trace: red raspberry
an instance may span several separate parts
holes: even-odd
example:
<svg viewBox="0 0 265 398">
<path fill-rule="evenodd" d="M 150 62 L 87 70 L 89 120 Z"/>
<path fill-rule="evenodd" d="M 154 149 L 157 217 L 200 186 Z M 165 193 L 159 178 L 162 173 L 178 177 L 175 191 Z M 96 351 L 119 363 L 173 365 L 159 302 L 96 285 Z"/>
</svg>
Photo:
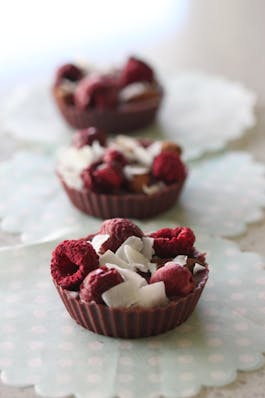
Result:
<svg viewBox="0 0 265 398">
<path fill-rule="evenodd" d="M 101 146 L 105 146 L 106 142 L 106 136 L 104 132 L 95 127 L 91 127 L 81 130 L 75 132 L 72 139 L 72 145 L 76 147 L 77 148 L 81 148 L 86 145 L 92 145 L 93 141 L 98 141 Z"/>
<path fill-rule="evenodd" d="M 108 164 L 117 163 L 121 165 L 121 166 L 125 166 L 128 162 L 124 155 L 119 151 L 115 149 L 111 149 L 111 148 L 106 150 L 103 159 L 103 161 Z"/>
<path fill-rule="evenodd" d="M 82 171 L 81 176 L 83 180 L 85 187 L 99 193 L 111 193 L 117 191 L 121 186 L 124 180 L 122 172 L 119 165 L 113 164 L 112 165 L 102 164 L 98 165 L 98 163 L 90 165 L 87 169 Z"/>
<path fill-rule="evenodd" d="M 156 255 L 162 258 L 174 257 L 178 255 L 187 255 L 192 252 L 195 240 L 195 236 L 193 232 L 190 228 L 186 227 L 178 227 L 174 229 L 167 228 L 161 229 L 149 235 L 154 238 L 154 249 Z"/>
<path fill-rule="evenodd" d="M 165 288 L 167 297 L 181 296 L 185 296 L 191 292 L 195 288 L 195 283 L 192 274 L 188 268 L 179 265 L 173 262 L 168 262 L 162 267 L 157 270 L 151 277 L 149 283 L 153 283 L 163 281 L 165 284 Z"/>
<path fill-rule="evenodd" d="M 80 81 L 76 89 L 75 94 L 75 102 L 77 106 L 81 109 L 85 109 L 88 107 L 96 107 L 100 109 L 111 108 L 116 106 L 118 101 L 118 87 L 115 80 L 112 76 L 88 76 Z"/>
<path fill-rule="evenodd" d="M 102 234 L 108 234 L 111 236 L 107 241 L 103 243 L 100 249 L 100 252 L 103 253 L 108 250 L 115 252 L 128 237 L 132 236 L 136 236 L 140 238 L 143 237 L 143 233 L 140 228 L 131 221 L 127 219 L 117 218 L 106 220 L 102 223 L 99 233 Z"/>
<path fill-rule="evenodd" d="M 99 266 L 99 258 L 92 245 L 83 239 L 78 240 L 66 240 L 60 243 L 55 249 L 52 254 L 51 267 L 51 274 L 56 283 L 66 290 L 77 290 L 82 282 L 89 272 L 95 269 Z"/>
<path fill-rule="evenodd" d="M 116 269 L 110 269 L 106 266 L 102 266 L 97 269 L 89 273 L 89 274 L 84 280 L 80 288 L 80 299 L 85 302 L 89 302 L 93 301 L 99 304 L 105 304 L 102 298 L 102 294 L 106 291 L 115 286 L 123 282 L 124 281 L 122 277 Z"/>
<path fill-rule="evenodd" d="M 63 79 L 71 80 L 69 81 L 75 82 L 79 81 L 83 76 L 83 71 L 77 66 L 73 64 L 69 63 L 67 64 L 65 64 L 58 68 L 55 79 L 55 84 L 59 84 Z"/>
<path fill-rule="evenodd" d="M 154 75 L 153 70 L 150 68 L 151 67 L 141 60 L 134 57 L 130 57 L 127 62 L 125 66 L 121 71 L 120 80 L 120 85 L 123 87 L 132 83 L 139 82 L 153 82 L 154 80 Z"/>
<path fill-rule="evenodd" d="M 152 168 L 152 173 L 157 179 L 161 180 L 167 184 L 171 184 L 175 182 L 181 182 L 185 180 L 187 172 L 186 168 L 184 164 L 181 160 L 179 154 L 175 152 L 169 152 L 165 151 L 160 153 L 159 155 L 155 157 Z"/>
</svg>

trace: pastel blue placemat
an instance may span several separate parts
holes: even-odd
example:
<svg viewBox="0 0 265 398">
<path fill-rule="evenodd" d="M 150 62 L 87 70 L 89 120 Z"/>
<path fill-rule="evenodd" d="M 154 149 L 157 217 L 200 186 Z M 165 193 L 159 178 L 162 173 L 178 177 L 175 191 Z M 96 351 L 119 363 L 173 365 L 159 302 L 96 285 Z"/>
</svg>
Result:
<svg viewBox="0 0 265 398">
<path fill-rule="evenodd" d="M 197 242 L 198 249 L 207 250 L 210 267 L 210 277 L 202 297 L 192 317 L 184 324 L 175 330 L 157 337 L 134 340 L 113 339 L 91 333 L 74 323 L 65 310 L 50 279 L 49 270 L 50 254 L 56 243 L 53 242 L 18 248 L 0 250 L 0 310 L 1 314 L 0 333 L 0 366 L 2 370 L 2 380 L 6 383 L 18 386 L 33 384 L 38 394 L 50 397 L 60 397 L 72 394 L 79 398 L 135 398 L 141 397 L 154 398 L 160 396 L 167 398 L 188 397 L 197 393 L 202 386 L 222 386 L 234 380 L 238 370 L 255 370 L 265 362 L 262 354 L 265 350 L 264 332 L 265 328 L 265 276 L 261 258 L 255 253 L 241 253 L 235 244 L 224 240 L 212 238 L 201 234 Z"/>
</svg>

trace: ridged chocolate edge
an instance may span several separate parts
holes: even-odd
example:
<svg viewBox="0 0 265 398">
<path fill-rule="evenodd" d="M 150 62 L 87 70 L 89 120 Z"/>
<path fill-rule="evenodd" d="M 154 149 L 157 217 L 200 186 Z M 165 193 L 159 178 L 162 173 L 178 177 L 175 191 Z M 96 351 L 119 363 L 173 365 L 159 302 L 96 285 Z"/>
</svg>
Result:
<svg viewBox="0 0 265 398">
<path fill-rule="evenodd" d="M 119 217 L 127 218 L 146 219 L 157 215 L 171 208 L 176 202 L 179 196 L 185 181 L 185 180 L 165 187 L 159 192 L 149 196 L 144 194 L 123 194 L 119 195 L 99 194 L 85 189 L 79 190 L 69 187 L 59 175 L 63 187 L 73 205 L 83 212 L 90 215 L 103 219 Z"/>
<path fill-rule="evenodd" d="M 146 101 L 138 104 L 126 104 L 117 108 L 111 109 L 96 109 L 80 110 L 74 106 L 66 104 L 62 97 L 58 96 L 56 92 L 56 86 L 53 90 L 54 99 L 61 114 L 68 124 L 75 129 L 81 129 L 93 126 L 101 129 L 108 133 L 116 134 L 129 132 L 143 128 L 153 123 L 157 112 L 161 104 L 163 96 L 163 92 L 160 87 L 160 95 L 158 99 Z"/>
<path fill-rule="evenodd" d="M 138 338 L 151 336 L 160 334 L 175 328 L 180 325 L 188 319 L 192 313 L 202 293 L 208 278 L 208 269 L 204 269 L 200 274 L 200 279 L 194 291 L 185 297 L 180 298 L 163 307 L 147 308 L 135 308 L 113 309 L 106 306 L 94 303 L 83 303 L 78 298 L 71 296 L 70 292 L 62 288 L 54 281 L 57 290 L 67 310 L 72 318 L 79 324 L 92 332 L 118 338 Z"/>
</svg>

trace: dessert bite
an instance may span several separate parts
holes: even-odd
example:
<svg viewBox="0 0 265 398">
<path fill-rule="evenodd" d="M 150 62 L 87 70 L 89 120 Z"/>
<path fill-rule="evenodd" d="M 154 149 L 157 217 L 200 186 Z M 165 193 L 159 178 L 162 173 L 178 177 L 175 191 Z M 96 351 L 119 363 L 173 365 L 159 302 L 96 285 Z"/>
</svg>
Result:
<svg viewBox="0 0 265 398">
<path fill-rule="evenodd" d="M 208 267 L 205 254 L 197 251 L 194 245 L 195 241 L 195 235 L 189 227 L 164 228 L 152 233 L 146 234 L 136 225 L 131 221 L 127 219 L 116 218 L 103 221 L 99 233 L 91 234 L 84 238 L 76 240 L 66 240 L 57 245 L 52 254 L 51 265 L 51 276 L 59 294 L 70 316 L 79 324 L 93 332 L 115 337 L 134 338 L 149 336 L 165 332 L 183 323 L 192 313 L 208 279 Z"/>
<path fill-rule="evenodd" d="M 181 148 L 173 142 L 154 141 L 131 138 L 123 135 L 119 135 L 112 139 L 107 139 L 103 131 L 93 127 L 77 131 L 73 136 L 71 147 L 62 149 L 58 154 L 57 173 L 64 188 L 73 205 L 85 213 L 101 218 L 123 217 L 132 218 L 146 218 L 154 216 L 168 209 L 174 205 L 181 191 L 187 176 L 187 169 L 181 157 Z"/>
<path fill-rule="evenodd" d="M 53 85 L 53 94 L 58 108 L 65 120 L 71 127 L 79 129 L 87 128 L 92 125 L 104 130 L 108 133 L 124 133 L 142 128 L 152 123 L 160 106 L 163 95 L 163 91 L 158 81 L 155 73 L 152 67 L 142 60 L 131 56 L 121 68 L 105 72 L 84 68 L 72 63 L 62 65 L 56 72 Z"/>
</svg>

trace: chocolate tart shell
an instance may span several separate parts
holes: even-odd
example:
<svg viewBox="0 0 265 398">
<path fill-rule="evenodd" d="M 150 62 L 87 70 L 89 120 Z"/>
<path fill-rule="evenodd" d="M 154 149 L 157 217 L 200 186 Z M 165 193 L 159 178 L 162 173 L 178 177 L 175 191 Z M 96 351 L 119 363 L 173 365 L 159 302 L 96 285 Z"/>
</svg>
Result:
<svg viewBox="0 0 265 398">
<path fill-rule="evenodd" d="M 145 219 L 153 217 L 171 208 L 176 202 L 179 196 L 185 181 L 185 180 L 166 186 L 160 191 L 152 195 L 148 195 L 139 193 L 117 194 L 104 194 L 96 193 L 84 188 L 79 190 L 69 187 L 59 175 L 60 180 L 65 191 L 73 205 L 84 213 L 100 218 L 105 219 L 119 217 L 128 218 Z"/>
<path fill-rule="evenodd" d="M 173 300 L 167 305 L 162 307 L 146 308 L 134 307 L 136 308 L 111 308 L 104 305 L 93 303 L 84 303 L 74 296 L 68 291 L 62 288 L 54 281 L 57 290 L 70 316 L 79 324 L 92 332 L 118 338 L 135 338 L 146 337 L 160 334 L 175 328 L 180 325 L 188 319 L 192 313 L 200 297 L 208 278 L 208 268 L 196 273 L 196 278 L 197 282 L 194 290 L 189 295 Z"/>
<path fill-rule="evenodd" d="M 61 114 L 68 124 L 75 129 L 83 129 L 92 126 L 99 128 L 107 133 L 116 134 L 129 132 L 143 128 L 153 123 L 161 103 L 163 96 L 162 88 L 157 98 L 142 101 L 137 103 L 132 103 L 124 104 L 112 109 L 100 109 L 94 108 L 83 110 L 78 109 L 76 106 L 67 104 L 62 96 L 58 96 L 56 91 L 57 87 L 54 87 L 53 92 L 56 103 Z"/>
</svg>

